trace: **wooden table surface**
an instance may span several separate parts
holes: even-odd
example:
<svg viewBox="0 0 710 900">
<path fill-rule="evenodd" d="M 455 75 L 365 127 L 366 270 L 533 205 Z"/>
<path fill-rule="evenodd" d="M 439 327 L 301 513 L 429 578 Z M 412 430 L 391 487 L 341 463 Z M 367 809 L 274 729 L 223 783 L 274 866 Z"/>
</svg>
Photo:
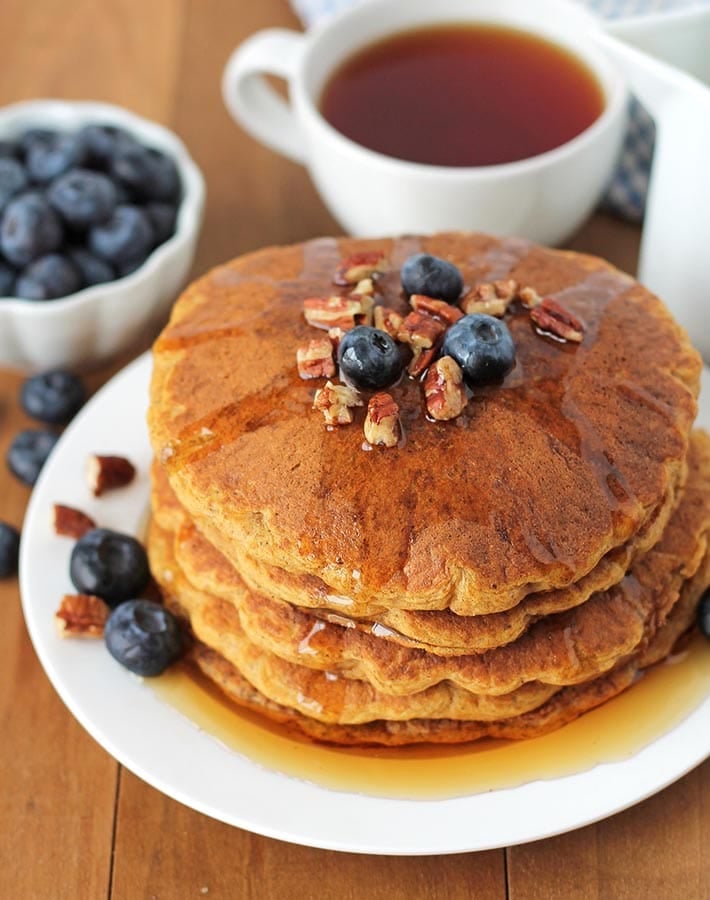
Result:
<svg viewBox="0 0 710 900">
<path fill-rule="evenodd" d="M 15 900 L 181 898 L 399 898 L 551 900 L 555 898 L 710 898 L 710 761 L 655 797 L 602 823 L 553 839 L 510 849 L 448 857 L 417 858 L 367 857 L 301 848 L 254 835 L 209 819 L 161 795 L 120 766 L 84 732 L 61 703 L 38 664 L 23 623 L 16 580 L 0 581 L 0 897 Z M 219 94 L 220 72 L 232 48 L 259 27 L 297 25 L 285 0 L 172 0 L 93 2 L 86 0 L 6 0 L 2 3 L 0 104 L 35 97 L 91 98 L 119 103 L 177 130 L 206 174 L 209 195 L 206 220 L 195 272 L 260 245 L 300 240 L 338 230 L 318 199 L 304 171 L 252 142 L 228 119 Z M 573 246 L 602 254 L 631 272 L 634 268 L 639 236 L 635 228 L 597 216 L 574 239 Z M 16 402 L 20 377 L 0 370 L 0 453 L 3 457 L 13 434 L 27 423 Z M 13 479 L 2 464 L 0 468 L 0 517 L 20 526 L 30 491 Z M 114 366 L 90 377 L 94 388 L 116 370 Z"/>
</svg>

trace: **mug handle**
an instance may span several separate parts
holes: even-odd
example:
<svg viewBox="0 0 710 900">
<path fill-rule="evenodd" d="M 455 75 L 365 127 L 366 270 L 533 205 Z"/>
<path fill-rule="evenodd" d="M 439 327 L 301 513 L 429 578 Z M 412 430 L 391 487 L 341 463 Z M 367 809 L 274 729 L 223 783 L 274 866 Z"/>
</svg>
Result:
<svg viewBox="0 0 710 900">
<path fill-rule="evenodd" d="M 233 118 L 251 135 L 274 150 L 303 165 L 306 160 L 304 140 L 291 105 L 282 99 L 266 80 L 263 75 L 273 75 L 285 79 L 291 87 L 305 50 L 306 36 L 287 29 L 268 29 L 257 33 L 243 43 L 232 54 L 223 72 L 222 91 L 224 102 Z"/>
</svg>

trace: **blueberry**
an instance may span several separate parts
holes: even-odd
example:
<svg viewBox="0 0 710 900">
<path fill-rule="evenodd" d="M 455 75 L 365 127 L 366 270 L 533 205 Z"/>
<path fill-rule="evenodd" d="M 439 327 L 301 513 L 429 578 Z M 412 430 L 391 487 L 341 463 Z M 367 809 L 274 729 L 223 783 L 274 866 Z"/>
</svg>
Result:
<svg viewBox="0 0 710 900">
<path fill-rule="evenodd" d="M 90 286 L 111 281 L 116 278 L 115 272 L 109 264 L 84 248 L 79 246 L 67 248 L 67 255 L 79 272 L 84 286 Z"/>
<path fill-rule="evenodd" d="M 88 243 L 91 251 L 102 258 L 114 264 L 121 265 L 146 256 L 154 244 L 154 230 L 144 211 L 132 205 L 123 205 L 117 207 L 110 219 L 100 225 L 95 226 L 90 230 Z"/>
<path fill-rule="evenodd" d="M 69 171 L 52 183 L 47 195 L 49 202 L 68 224 L 75 228 L 83 228 L 100 223 L 108 219 L 117 204 L 117 193 L 114 183 L 106 175 L 86 169 L 77 168 Z"/>
<path fill-rule="evenodd" d="M 699 602 L 697 610 L 697 620 L 699 629 L 706 638 L 710 639 L 710 587 L 702 595 Z"/>
<path fill-rule="evenodd" d="M 120 150 L 136 145 L 136 141 L 131 134 L 120 127 L 106 124 L 84 126 L 79 133 L 88 154 L 89 160 L 93 165 L 99 168 L 108 168 L 112 159 L 117 155 Z"/>
<path fill-rule="evenodd" d="M 183 635 L 177 618 L 162 605 L 152 601 L 133 599 L 123 603 L 113 610 L 105 625 L 105 643 L 112 656 L 122 665 L 137 675 L 149 677 L 159 675 L 182 654 L 184 647 Z"/>
<path fill-rule="evenodd" d="M 170 238 L 174 233 L 176 224 L 177 212 L 177 208 L 174 204 L 154 202 L 146 205 L 144 209 L 150 220 L 155 232 L 155 241 L 156 245 L 162 244 Z"/>
<path fill-rule="evenodd" d="M 180 191 L 180 180 L 177 168 L 172 158 L 156 149 L 137 145 L 121 149 L 112 162 L 110 171 L 113 176 L 134 192 L 136 196 L 146 201 L 154 201 L 177 202 Z"/>
<path fill-rule="evenodd" d="M 470 386 L 480 386 L 500 382 L 515 364 L 515 348 L 511 334 L 505 323 L 494 317 L 482 314 L 466 315 L 447 330 L 443 343 L 442 354 L 452 356 L 461 367 Z"/>
<path fill-rule="evenodd" d="M 18 159 L 22 156 L 20 146 L 12 141 L 4 140 L 0 140 L 0 158 L 11 158 Z"/>
<path fill-rule="evenodd" d="M 6 259 L 14 265 L 21 267 L 26 266 L 35 259 L 58 248 L 62 243 L 63 231 L 60 219 L 42 194 L 33 191 L 21 194 L 13 198 L 6 207 L 0 223 L 0 248 Z"/>
<path fill-rule="evenodd" d="M 76 166 L 81 166 L 86 157 L 86 150 L 79 136 L 75 134 L 56 133 L 46 140 L 37 140 L 29 146 L 25 162 L 28 174 L 31 180 L 40 183 L 46 183 L 51 181 Z"/>
<path fill-rule="evenodd" d="M 58 439 L 57 435 L 47 430 L 27 429 L 18 433 L 9 447 L 6 458 L 9 469 L 18 479 L 31 486 L 35 484 L 42 468 Z"/>
<path fill-rule="evenodd" d="M 15 159 L 0 157 L 0 212 L 5 208 L 11 197 L 24 190 L 28 184 L 28 180 L 24 168 L 20 162 Z"/>
<path fill-rule="evenodd" d="M 49 144 L 58 136 L 57 132 L 48 129 L 40 128 L 30 128 L 21 134 L 18 141 L 20 149 L 22 155 L 26 157 L 34 145 L 39 144 Z"/>
<path fill-rule="evenodd" d="M 28 416 L 48 424 L 61 425 L 68 423 L 76 414 L 86 401 L 86 388 L 79 377 L 65 370 L 56 369 L 33 376 L 25 380 L 21 388 L 20 401 L 23 409 Z"/>
<path fill-rule="evenodd" d="M 85 533 L 75 544 L 70 561 L 70 575 L 72 582 L 79 592 L 93 594 L 102 598 L 109 606 L 114 607 L 140 593 L 148 583 L 150 574 L 146 552 L 140 543 L 133 537 L 103 528 L 95 528 Z"/>
<path fill-rule="evenodd" d="M 5 297 L 10 297 L 14 295 L 14 291 L 15 271 L 9 266 L 1 261 L 0 262 L 0 298 Z"/>
<path fill-rule="evenodd" d="M 421 253 L 409 257 L 404 263 L 401 270 L 401 283 L 406 295 L 419 294 L 440 299 L 454 304 L 463 292 L 463 277 L 457 267 L 447 261 L 428 254 Z"/>
<path fill-rule="evenodd" d="M 18 531 L 12 526 L 4 521 L 0 521 L 0 578 L 6 578 L 11 577 L 17 572 L 18 564 L 20 536 Z"/>
<path fill-rule="evenodd" d="M 16 296 L 26 299 L 39 301 L 54 299 L 71 295 L 80 289 L 82 285 L 81 278 L 79 271 L 69 258 L 61 254 L 53 253 L 41 257 L 32 262 L 19 274 L 15 287 Z"/>
<path fill-rule="evenodd" d="M 119 278 L 125 277 L 131 274 L 141 267 L 148 256 L 144 256 L 135 259 L 129 260 L 121 264 L 117 268 L 117 273 Z"/>
<path fill-rule="evenodd" d="M 374 390 L 387 387 L 397 380 L 402 370 L 402 360 L 396 343 L 386 332 L 367 326 L 357 326 L 346 333 L 341 340 L 338 351 L 338 362 L 342 374 L 358 388 Z"/>
</svg>

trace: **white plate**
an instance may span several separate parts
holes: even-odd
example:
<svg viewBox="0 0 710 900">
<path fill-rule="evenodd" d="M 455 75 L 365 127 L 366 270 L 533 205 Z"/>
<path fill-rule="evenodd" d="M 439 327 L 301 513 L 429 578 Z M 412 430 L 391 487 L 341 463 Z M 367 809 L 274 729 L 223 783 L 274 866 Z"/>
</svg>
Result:
<svg viewBox="0 0 710 900">
<path fill-rule="evenodd" d="M 163 701 L 139 679 L 130 675 L 112 660 L 101 642 L 60 641 L 54 631 L 53 614 L 63 593 L 72 591 L 68 576 L 69 541 L 56 538 L 49 524 L 51 504 L 61 502 L 81 507 L 107 526 L 135 532 L 142 527 L 147 503 L 150 450 L 145 427 L 150 360 L 146 354 L 118 375 L 92 400 L 63 435 L 34 490 L 25 521 L 20 568 L 22 598 L 29 631 L 44 669 L 68 708 L 93 737 L 122 764 L 150 784 L 188 806 L 223 821 L 270 837 L 312 846 L 354 852 L 392 854 L 439 854 L 493 848 L 542 838 L 588 824 L 623 809 L 660 790 L 703 761 L 710 752 L 710 698 L 671 731 L 623 762 L 600 765 L 580 774 L 446 800 L 401 800 L 335 791 L 281 775 L 227 749 Z M 123 453 L 137 464 L 140 476 L 132 486 L 94 502 L 84 481 L 84 461 L 90 452 Z M 710 426 L 710 373 L 706 372 L 700 423 Z"/>
</svg>

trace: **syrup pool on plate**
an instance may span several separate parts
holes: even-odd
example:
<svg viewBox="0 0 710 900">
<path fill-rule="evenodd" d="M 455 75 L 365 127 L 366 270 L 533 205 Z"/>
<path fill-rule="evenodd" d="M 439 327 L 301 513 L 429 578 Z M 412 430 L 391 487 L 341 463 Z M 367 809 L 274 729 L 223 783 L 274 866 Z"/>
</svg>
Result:
<svg viewBox="0 0 710 900">
<path fill-rule="evenodd" d="M 150 683 L 160 698 L 221 744 L 265 768 L 333 790 L 392 798 L 422 800 L 444 799 L 519 786 L 537 780 L 554 779 L 587 771 L 597 765 L 626 760 L 678 725 L 710 695 L 710 645 L 698 635 L 683 650 L 647 671 L 633 686 L 615 698 L 552 733 L 524 741 L 482 741 L 456 746 L 423 745 L 404 748 L 335 748 L 303 739 L 230 702 L 204 679 L 179 665 Z"/>
</svg>

